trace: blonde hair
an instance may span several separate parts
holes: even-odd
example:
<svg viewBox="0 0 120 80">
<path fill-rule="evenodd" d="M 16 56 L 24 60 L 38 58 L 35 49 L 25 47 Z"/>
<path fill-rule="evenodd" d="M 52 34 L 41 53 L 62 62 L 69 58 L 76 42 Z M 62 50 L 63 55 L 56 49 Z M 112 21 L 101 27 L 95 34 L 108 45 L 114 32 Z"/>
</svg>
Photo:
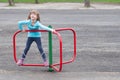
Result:
<svg viewBox="0 0 120 80">
<path fill-rule="evenodd" d="M 32 13 L 36 14 L 37 16 L 37 21 L 40 21 L 40 15 L 38 11 L 36 10 L 31 10 L 29 14 L 27 19 L 31 19 L 30 16 Z"/>
</svg>

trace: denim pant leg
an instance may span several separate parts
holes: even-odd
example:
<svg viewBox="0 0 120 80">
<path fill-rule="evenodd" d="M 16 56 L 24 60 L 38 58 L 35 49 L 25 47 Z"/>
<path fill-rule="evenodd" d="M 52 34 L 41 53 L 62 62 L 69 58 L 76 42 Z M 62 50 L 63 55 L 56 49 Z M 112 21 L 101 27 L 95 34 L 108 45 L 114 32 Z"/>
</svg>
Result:
<svg viewBox="0 0 120 80">
<path fill-rule="evenodd" d="M 42 47 L 41 38 L 36 38 L 35 41 L 39 50 L 44 61 L 46 61 L 46 56 L 44 52 Z"/>
<path fill-rule="evenodd" d="M 34 40 L 32 39 L 34 38 L 28 37 L 26 44 L 26 46 L 24 50 L 24 54 L 23 52 L 22 57 L 23 59 L 26 58 L 27 53 L 30 48 L 31 45 Z"/>
</svg>

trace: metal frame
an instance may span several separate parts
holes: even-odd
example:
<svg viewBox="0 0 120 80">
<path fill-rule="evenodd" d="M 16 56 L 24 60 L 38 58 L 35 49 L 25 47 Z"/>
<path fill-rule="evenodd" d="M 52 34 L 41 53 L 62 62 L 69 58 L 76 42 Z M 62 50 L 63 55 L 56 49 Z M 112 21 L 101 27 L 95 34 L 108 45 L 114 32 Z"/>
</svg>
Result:
<svg viewBox="0 0 120 80">
<path fill-rule="evenodd" d="M 66 31 L 67 30 L 72 31 L 72 32 L 74 36 L 73 41 L 74 39 L 74 53 L 72 58 L 68 61 L 63 62 L 62 59 L 62 43 L 61 45 L 62 41 L 61 41 L 60 45 L 61 43 L 60 48 L 60 63 L 58 63 L 51 65 L 52 68 L 58 72 L 60 72 L 62 70 L 62 66 L 63 64 L 67 64 L 73 62 L 75 60 L 76 56 L 76 32 L 71 28 L 58 28 L 60 29 L 56 29 L 56 31 Z M 59 69 L 56 67 L 54 67 L 59 65 L 60 66 Z M 59 39 L 60 41 L 60 35 L 57 34 Z"/>
<path fill-rule="evenodd" d="M 60 72 L 62 70 L 62 66 L 63 64 L 67 64 L 73 62 L 75 60 L 76 56 L 76 32 L 71 28 L 58 28 L 60 29 L 56 29 L 57 33 L 56 34 L 59 40 L 59 46 L 60 50 L 59 53 L 60 59 L 59 63 L 56 63 L 49 66 L 55 70 L 55 71 Z M 62 38 L 60 34 L 58 32 L 61 31 L 66 31 L 64 30 L 68 30 L 73 32 L 74 38 L 73 37 L 74 43 L 74 53 L 72 58 L 68 61 L 63 62 L 62 57 Z M 16 38 L 17 34 L 18 34 L 22 31 L 18 30 L 20 31 L 15 32 L 13 36 L 13 52 L 14 60 L 17 64 L 18 59 L 17 61 L 16 50 Z M 25 32 L 47 32 L 49 31 L 43 30 L 25 30 Z M 21 66 L 43 66 L 44 68 L 44 64 L 24 64 Z M 59 68 L 58 68 L 55 66 L 59 66 Z"/>
</svg>

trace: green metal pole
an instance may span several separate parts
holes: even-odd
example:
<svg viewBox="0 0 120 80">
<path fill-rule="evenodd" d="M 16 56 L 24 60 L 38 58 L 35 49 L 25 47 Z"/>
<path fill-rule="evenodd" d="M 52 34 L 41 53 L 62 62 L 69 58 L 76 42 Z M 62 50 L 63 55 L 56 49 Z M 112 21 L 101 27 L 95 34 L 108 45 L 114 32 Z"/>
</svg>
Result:
<svg viewBox="0 0 120 80">
<path fill-rule="evenodd" d="M 52 32 L 48 32 L 49 44 L 49 65 L 53 65 L 51 64 L 53 63 L 52 56 Z M 50 67 L 52 66 L 49 66 L 49 71 L 52 72 L 54 70 Z M 52 26 L 50 25 L 47 27 L 52 28 Z"/>
</svg>

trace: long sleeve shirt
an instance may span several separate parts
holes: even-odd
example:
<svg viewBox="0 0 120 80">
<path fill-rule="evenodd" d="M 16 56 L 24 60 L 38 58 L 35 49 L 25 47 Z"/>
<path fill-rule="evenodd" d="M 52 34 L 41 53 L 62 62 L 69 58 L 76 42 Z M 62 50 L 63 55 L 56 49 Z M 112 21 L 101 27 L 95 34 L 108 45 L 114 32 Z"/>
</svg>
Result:
<svg viewBox="0 0 120 80">
<path fill-rule="evenodd" d="M 18 22 L 18 26 L 20 30 L 23 30 L 23 27 L 25 24 L 28 28 L 28 30 L 44 30 L 50 31 L 54 30 L 50 28 L 41 24 L 39 21 L 36 21 L 34 25 L 33 26 L 31 20 L 23 20 L 25 21 L 20 21 Z M 41 32 L 28 32 L 28 37 L 41 37 Z"/>
</svg>

